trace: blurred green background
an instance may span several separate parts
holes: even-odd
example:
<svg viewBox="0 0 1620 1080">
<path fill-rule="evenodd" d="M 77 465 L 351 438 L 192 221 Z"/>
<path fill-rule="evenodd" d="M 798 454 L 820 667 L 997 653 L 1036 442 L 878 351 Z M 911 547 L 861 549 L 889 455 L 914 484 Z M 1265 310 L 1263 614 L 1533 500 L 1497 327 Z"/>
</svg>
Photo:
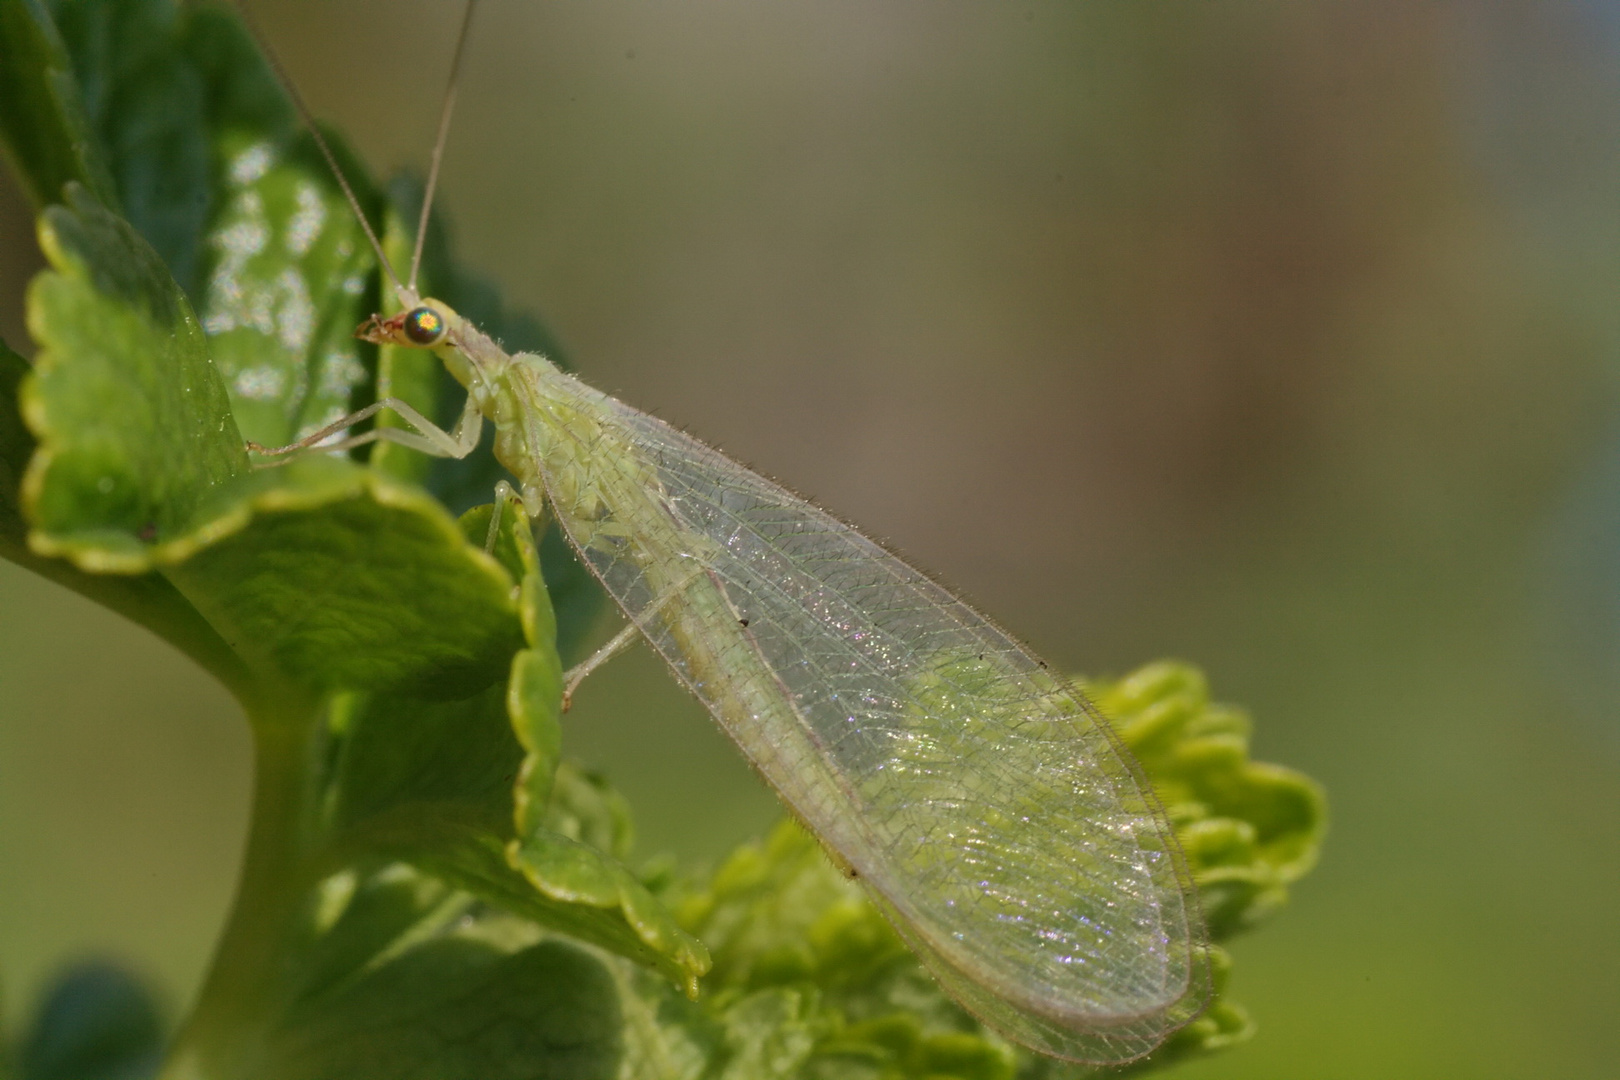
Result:
<svg viewBox="0 0 1620 1080">
<path fill-rule="evenodd" d="M 1007 3 L 871 0 L 485 3 L 475 27 L 443 192 L 464 259 L 550 323 L 588 380 L 701 435 L 896 545 L 1069 670 L 1106 675 L 1167 655 L 1202 664 L 1220 696 L 1254 711 L 1257 757 L 1300 767 L 1327 784 L 1335 818 L 1324 861 L 1271 926 L 1235 944 L 1235 993 L 1262 1025 L 1253 1043 L 1176 1077 L 1614 1077 L 1620 1066 L 1620 408 L 1620 2 Z M 227 904 L 245 827 L 249 745 L 239 711 L 216 685 L 142 631 L 10 565 L 0 563 L 0 975 L 13 1024 L 61 963 L 90 954 L 117 957 L 159 985 L 174 1015 L 195 987 Z M 572 752 L 608 771 L 637 807 L 643 850 L 710 860 L 772 821 L 776 805 L 701 713 L 644 652 L 594 676 L 566 723 Z M 262 23 L 318 112 L 346 131 L 378 172 L 424 163 L 460 5 L 256 0 Z M 0 180 L 0 337 L 25 349 L 20 290 L 38 263 L 27 211 L 10 177 Z"/>
</svg>

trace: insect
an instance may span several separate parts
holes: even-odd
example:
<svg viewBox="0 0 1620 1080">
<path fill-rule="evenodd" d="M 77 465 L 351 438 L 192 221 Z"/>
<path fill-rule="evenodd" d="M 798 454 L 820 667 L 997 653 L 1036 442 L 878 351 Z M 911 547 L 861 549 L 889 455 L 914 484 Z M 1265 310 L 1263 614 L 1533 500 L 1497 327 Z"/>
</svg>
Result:
<svg viewBox="0 0 1620 1080">
<path fill-rule="evenodd" d="M 627 618 L 626 630 L 569 676 L 569 685 L 638 635 L 650 642 L 799 818 L 858 881 L 947 992 L 1002 1035 L 1042 1053 L 1087 1062 L 1116 1063 L 1142 1056 L 1202 1009 L 1210 993 L 1203 925 L 1190 874 L 1169 822 L 1133 760 L 1082 693 L 974 609 L 858 531 L 688 435 L 579 381 L 536 354 L 510 354 L 451 308 L 416 291 L 421 246 L 473 7 L 468 3 L 444 105 L 409 277 L 399 280 L 313 123 L 309 123 L 393 284 L 401 313 L 374 317 L 358 331 L 365 340 L 431 350 L 468 392 L 459 423 L 443 431 L 402 401 L 386 398 L 287 447 L 252 449 L 273 456 L 314 448 L 327 451 L 383 439 L 445 457 L 472 453 L 485 420 L 495 427 L 495 455 L 515 479 L 522 507 L 533 519 L 549 512 Z M 385 407 L 410 424 L 326 441 Z M 309 112 L 282 75 L 306 122 Z"/>
</svg>

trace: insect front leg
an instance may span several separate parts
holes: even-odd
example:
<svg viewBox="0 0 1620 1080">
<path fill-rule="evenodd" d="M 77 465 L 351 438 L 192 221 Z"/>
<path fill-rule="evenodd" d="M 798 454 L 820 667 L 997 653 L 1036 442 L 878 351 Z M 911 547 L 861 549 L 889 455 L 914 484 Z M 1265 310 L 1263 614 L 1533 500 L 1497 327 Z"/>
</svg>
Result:
<svg viewBox="0 0 1620 1080">
<path fill-rule="evenodd" d="M 245 446 L 253 453 L 284 460 L 260 463 L 262 467 L 284 464 L 302 452 L 337 452 L 378 441 L 388 441 L 435 457 L 464 458 L 478 445 L 483 419 L 474 397 L 470 394 L 454 428 L 448 433 L 401 399 L 387 396 L 288 445 L 271 448 L 249 441 Z M 415 430 L 411 431 L 395 428 L 377 428 L 322 446 L 323 440 L 376 414 L 384 408 L 390 409 Z"/>
</svg>

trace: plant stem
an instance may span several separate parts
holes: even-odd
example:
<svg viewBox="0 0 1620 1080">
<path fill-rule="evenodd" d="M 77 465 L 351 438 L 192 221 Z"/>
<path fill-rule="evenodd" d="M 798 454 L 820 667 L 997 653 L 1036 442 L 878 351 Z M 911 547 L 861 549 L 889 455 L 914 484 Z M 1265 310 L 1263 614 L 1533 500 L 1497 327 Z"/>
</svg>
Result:
<svg viewBox="0 0 1620 1080">
<path fill-rule="evenodd" d="M 315 699 L 253 701 L 247 707 L 255 738 L 255 787 L 249 836 L 234 904 L 194 1009 L 179 1032 L 160 1080 L 243 1080 L 262 1075 L 259 1064 L 265 1032 L 294 988 L 291 961 L 307 928 L 307 902 L 315 868 L 318 754 L 322 740 L 324 710 Z"/>
</svg>

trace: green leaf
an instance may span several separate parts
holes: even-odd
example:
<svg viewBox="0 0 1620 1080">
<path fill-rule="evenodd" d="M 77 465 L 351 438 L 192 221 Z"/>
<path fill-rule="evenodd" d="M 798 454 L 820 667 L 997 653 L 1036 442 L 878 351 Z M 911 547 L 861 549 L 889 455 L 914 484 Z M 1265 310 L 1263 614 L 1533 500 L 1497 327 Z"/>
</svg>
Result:
<svg viewBox="0 0 1620 1080">
<path fill-rule="evenodd" d="M 67 53 L 72 54 L 90 131 L 117 182 L 128 221 L 150 242 L 193 301 L 204 324 L 225 337 L 216 354 L 240 407 L 238 418 L 249 438 L 277 446 L 350 411 L 352 392 L 367 379 L 372 349 L 352 340 L 354 325 L 376 308 L 373 257 L 334 181 L 265 63 L 232 13 L 209 4 L 181 10 L 170 0 L 124 0 L 120 3 L 58 3 L 55 10 Z M 380 205 L 364 174 L 336 136 L 331 139 L 348 175 L 371 213 Z"/>
<path fill-rule="evenodd" d="M 368 380 L 353 328 L 375 303 L 371 256 L 319 159 L 287 123 L 287 113 L 231 20 L 209 9 L 182 15 L 165 3 L 137 1 L 64 11 L 68 34 L 117 177 L 142 196 L 139 231 L 79 189 L 43 215 L 40 234 L 53 268 L 33 286 L 30 319 L 42 353 L 33 372 L 8 352 L 0 366 L 6 404 L 20 397 L 28 424 L 0 427 L 11 553 L 61 573 L 143 589 L 197 621 L 236 664 L 230 680 L 259 724 L 302 726 L 326 718 L 329 772 L 316 788 L 314 832 L 256 818 L 280 878 L 251 873 L 225 962 L 208 983 L 221 1005 L 198 1015 L 241 1030 L 208 1035 L 205 1046 L 247 1048 L 282 1000 L 294 1038 L 270 1040 L 290 1076 L 312 1061 L 357 1076 L 379 1059 L 373 1050 L 349 1061 L 354 1024 L 385 1031 L 393 989 L 422 1006 L 424 987 L 446 988 L 452 999 L 434 1014 L 452 1028 L 457 1006 L 492 986 L 505 1001 L 562 978 L 581 1009 L 579 951 L 536 940 L 511 949 L 446 931 L 445 912 L 466 911 L 465 888 L 528 917 L 525 933 L 549 926 L 652 965 L 688 989 L 708 964 L 703 949 L 616 858 L 630 841 L 623 804 L 600 783 L 565 768 L 558 784 L 560 671 L 554 618 L 525 519 L 510 512 L 493 560 L 429 496 L 391 476 L 427 476 L 420 464 L 370 469 L 326 457 L 250 472 L 235 417 L 262 443 L 283 443 L 344 413 Z M 311 756 L 296 751 L 260 779 L 275 790 L 258 817 L 293 813 Z M 387 358 L 387 391 L 426 395 L 445 379 L 413 355 Z M 374 864 L 394 857 L 433 871 L 443 883 L 406 894 L 383 885 Z M 178 267 L 203 266 L 198 318 L 142 232 Z M 211 147 L 215 194 L 197 200 L 196 146 Z M 425 1062 L 462 1039 L 412 1049 Z M 554 1008 L 519 1008 L 527 1028 Z M 464 524 L 480 541 L 488 511 Z M 267 955 L 279 956 L 276 971 L 251 968 Z M 305 891 L 295 881 L 324 865 Z"/>
<path fill-rule="evenodd" d="M 88 963 L 64 973 L 47 992 L 31 1028 L 21 1044 L 19 1080 L 142 1080 L 155 1074 L 161 1059 L 164 1031 L 154 1002 L 143 985 L 120 969 L 101 963 Z"/>
<path fill-rule="evenodd" d="M 551 832 L 589 845 L 620 860 L 627 858 L 633 843 L 633 829 L 628 802 L 599 774 L 583 771 L 565 762 L 556 774 L 549 802 L 545 808 L 543 826 Z"/>
<path fill-rule="evenodd" d="M 807 1078 L 819 1075 L 806 1068 L 825 1019 L 797 989 L 774 988 L 717 999 L 708 994 L 696 1003 L 678 996 L 669 985 L 616 958 L 608 965 L 617 977 L 625 1043 L 621 1077 L 657 1077 L 661 1080 L 764 1080 L 768 1078 Z M 869 1075 L 876 1080 L 880 1074 L 846 1070 L 827 1074 L 829 1080 L 854 1080 Z"/>
<path fill-rule="evenodd" d="M 708 962 L 700 942 L 684 933 L 648 890 L 625 867 L 585 844 L 540 831 L 521 844 L 515 839 L 504 845 L 477 821 L 457 822 L 452 807 L 417 804 L 401 807 L 351 834 L 351 841 L 378 856 L 407 861 L 442 880 L 541 927 L 561 932 L 647 965 L 691 993 Z"/>
<path fill-rule="evenodd" d="M 814 1049 L 815 1039 L 812 1029 L 805 1022 L 805 1001 L 793 990 L 773 989 L 752 994 L 735 1002 L 725 1013 L 726 1065 L 719 1075 L 722 1080 L 750 1080 L 757 1077 L 786 1077 L 796 1073 Z"/>
<path fill-rule="evenodd" d="M 221 133 L 215 145 L 222 171 L 219 207 L 207 231 L 209 267 L 199 311 L 244 437 L 267 447 L 284 446 L 352 412 L 358 388 L 369 382 L 374 349 L 354 338 L 355 327 L 376 308 L 375 257 L 323 160 L 306 137 L 269 138 L 263 132 L 234 128 Z"/>
<path fill-rule="evenodd" d="M 71 181 L 83 185 L 109 206 L 118 205 L 115 185 L 96 144 L 67 48 L 41 0 L 10 0 L 0 6 L 0 100 L 7 104 L 0 112 L 0 139 L 9 161 L 37 209 L 62 199 L 63 188 Z"/>
<path fill-rule="evenodd" d="M 0 341 L 0 535 L 17 540 L 21 539 L 25 532 L 20 509 L 20 488 L 23 475 L 34 447 L 33 437 L 22 422 L 19 405 L 19 394 L 22 382 L 31 370 L 25 360 Z"/>
<path fill-rule="evenodd" d="M 307 993 L 290 1006 L 267 1037 L 263 1058 L 249 1074 L 267 1080 L 398 1080 L 476 1077 L 480 1080 L 606 1079 L 616 1076 L 621 1049 L 620 1024 L 612 979 L 600 960 L 574 945 L 543 937 L 530 926 L 508 917 L 466 915 L 443 927 L 382 954 L 351 977 Z"/>
<path fill-rule="evenodd" d="M 467 693 L 497 679 L 521 638 L 512 580 L 497 562 L 467 544 L 454 519 L 420 489 L 395 483 L 344 460 L 317 457 L 255 474 L 223 492 L 199 529 L 151 550 L 168 575 L 257 671 L 276 682 L 320 690 L 407 689 L 445 698 Z"/>
<path fill-rule="evenodd" d="M 203 81 L 207 124 L 213 140 L 230 131 L 253 131 L 266 138 L 278 139 L 293 133 L 298 126 L 297 114 L 254 41 L 230 3 L 200 2 L 186 5 L 178 29 L 183 51 Z M 223 164 L 216 155 L 215 170 Z"/>
<path fill-rule="evenodd" d="M 209 166 L 202 79 L 181 50 L 177 31 L 182 15 L 172 0 L 124 0 L 118 4 L 54 1 L 51 9 L 75 71 L 85 114 L 115 183 L 122 214 L 155 249 L 186 292 L 194 297 L 198 267 L 198 239 L 209 211 Z"/>
<path fill-rule="evenodd" d="M 29 297 L 30 330 L 40 346 L 32 377 L 23 384 L 22 412 L 39 444 L 23 483 L 23 503 L 35 529 L 30 541 L 38 554 L 64 556 L 91 572 L 138 572 L 149 567 L 148 547 L 187 530 L 202 501 L 220 484 L 246 471 L 247 462 L 221 385 L 190 307 L 149 246 L 127 224 L 70 184 L 67 207 L 50 207 L 41 218 L 40 243 L 52 268 L 35 279 Z"/>
<path fill-rule="evenodd" d="M 682 988 L 689 996 L 697 994 L 697 979 L 709 968 L 709 955 L 700 940 L 682 930 L 658 900 L 626 867 L 586 844 L 540 829 L 526 838 L 512 841 L 505 850 L 505 863 L 535 890 L 537 897 L 515 909 L 543 923 L 656 968 Z"/>
<path fill-rule="evenodd" d="M 333 725 L 339 764 L 331 782 L 332 798 L 331 827 L 338 830 L 359 828 L 409 806 L 419 815 L 432 811 L 461 824 L 507 839 L 512 831 L 512 788 L 524 757 L 507 717 L 505 681 L 501 681 L 464 700 L 428 701 L 411 694 L 346 695 L 334 710 Z"/>
<path fill-rule="evenodd" d="M 306 912 L 308 934 L 296 952 L 296 978 L 288 1003 L 330 991 L 419 941 L 433 936 L 471 910 L 472 898 L 404 863 L 391 863 L 378 867 L 349 866 L 317 882 Z M 274 1024 L 274 1017 L 264 1017 L 264 1027 Z"/>
<path fill-rule="evenodd" d="M 342 461 L 311 458 L 265 474 L 197 469 L 201 481 L 144 495 L 144 476 L 173 481 L 161 468 L 141 469 L 139 432 L 153 437 L 149 402 L 171 396 L 222 401 L 183 296 L 156 275 L 131 276 L 116 258 L 144 251 L 137 236 L 113 216 L 83 199 L 71 217 L 52 213 L 58 274 L 36 286 L 36 321 L 48 350 L 28 387 L 30 418 L 42 442 L 30 475 L 37 517 L 56 527 L 35 533 L 35 548 L 56 549 L 98 569 L 161 569 L 268 683 L 297 685 L 313 691 L 372 689 L 456 695 L 486 685 L 511 662 L 511 686 L 450 707 L 412 698 L 388 702 L 389 736 L 360 747 L 349 816 L 385 817 L 406 856 L 540 920 L 654 963 L 688 985 L 706 959 L 628 871 L 598 851 L 538 827 L 557 756 L 555 712 L 560 685 L 551 620 L 532 547 L 518 555 L 528 585 L 516 595 L 509 573 L 475 548 L 437 503 L 415 489 Z M 440 767 L 448 738 L 401 745 L 400 730 L 466 735 L 464 720 L 502 717 L 516 724 L 501 742 L 479 742 L 481 791 L 463 776 L 392 768 L 427 746 Z M 136 507 L 109 514 L 85 490 L 107 495 L 96 470 L 121 470 Z M 93 412 L 148 421 L 129 435 L 114 424 L 90 425 Z M 93 410 L 81 400 L 86 388 L 131 406 Z M 169 430 L 211 426 L 183 413 Z M 114 337 L 108 342 L 83 337 L 87 324 Z M 88 455 L 96 469 L 62 467 Z M 500 791 L 505 813 L 492 813 L 491 796 Z M 167 512 L 154 528 L 134 523 Z M 113 357 L 134 370 L 111 369 Z"/>
<path fill-rule="evenodd" d="M 257 45 L 230 6 L 204 2 L 187 9 L 180 28 L 181 47 L 203 81 L 211 164 L 212 210 L 199 245 L 204 273 L 198 312 L 207 330 L 232 338 L 228 356 L 216 353 L 230 368 L 226 383 L 247 436 L 265 444 L 282 443 L 370 400 L 363 393 L 376 350 L 352 337 L 358 322 L 378 309 L 375 257 L 338 184 Z M 363 165 L 336 131 L 322 132 L 368 218 L 377 221 L 384 204 Z M 267 402 L 280 402 L 279 415 Z"/>
<path fill-rule="evenodd" d="M 20 415 L 19 394 L 30 369 L 25 361 L 0 343 L 0 555 L 105 605 L 153 631 L 191 656 L 229 686 L 240 689 L 246 682 L 246 673 L 239 659 L 172 584 L 158 574 L 108 576 L 85 573 L 62 561 L 36 555 L 27 545 L 28 526 L 20 504 L 22 480 L 35 444 Z"/>
<path fill-rule="evenodd" d="M 612 856 L 628 844 L 627 828 L 600 822 L 617 804 L 594 784 L 568 770 L 558 790 L 552 786 L 559 764 L 561 674 L 554 645 L 555 629 L 527 521 L 515 500 L 505 511 L 496 551 L 504 565 L 521 572 L 519 606 L 525 646 L 512 655 L 508 680 L 462 701 L 430 702 L 398 695 L 351 699 L 333 715 L 340 750 L 331 788 L 332 822 L 346 851 L 362 850 L 411 863 L 509 910 L 656 968 L 688 988 L 708 967 L 708 956 L 640 882 Z M 469 538 L 487 534 L 490 508 L 479 508 L 465 515 L 460 525 Z M 590 840 L 610 842 L 602 848 L 590 847 Z"/>
<path fill-rule="evenodd" d="M 321 689 L 356 689 L 438 681 L 451 688 L 487 685 L 519 638 L 511 581 L 494 562 L 468 547 L 454 521 L 427 495 L 337 461 L 306 460 L 270 473 L 250 474 L 224 391 L 189 306 L 135 232 L 86 197 L 77 195 L 72 210 L 54 208 L 45 215 L 41 241 L 55 269 L 34 282 L 30 315 L 42 352 L 23 393 L 25 414 L 39 443 L 24 484 L 25 508 L 36 526 L 30 544 L 38 554 L 67 556 L 85 571 L 139 572 L 159 566 L 251 665 L 284 681 Z"/>
<path fill-rule="evenodd" d="M 615 858 L 628 852 L 630 837 L 627 809 L 605 784 L 569 769 L 557 770 L 561 739 L 559 718 L 562 678 L 556 647 L 557 628 L 527 521 L 521 517 L 521 502 L 513 499 L 502 521 L 523 524 L 505 531 L 525 572 L 520 596 L 528 649 L 515 655 L 507 699 L 513 731 L 526 754 L 513 788 L 514 836 L 504 849 L 504 863 L 535 891 L 522 909 L 543 923 L 655 967 L 693 996 L 697 979 L 709 969 L 710 958 L 702 943 L 685 931 L 648 888 Z M 469 513 L 467 527 L 475 530 L 485 518 Z"/>
<path fill-rule="evenodd" d="M 456 826 L 480 828 L 502 845 L 514 835 L 531 799 L 544 808 L 558 763 L 561 733 L 558 721 L 560 674 L 546 630 L 545 595 L 528 596 L 518 587 L 506 585 L 505 596 L 518 592 L 513 627 L 520 635 L 500 655 L 510 675 L 465 699 L 429 701 L 413 694 L 346 695 L 333 710 L 331 721 L 337 764 L 329 781 L 332 828 L 350 831 L 403 811 L 417 819 L 436 812 Z M 508 575 L 523 583 L 539 577 L 525 520 L 508 510 L 495 549 L 496 561 Z M 460 535 L 468 541 L 487 535 L 490 507 L 472 510 L 457 523 Z"/>
</svg>

